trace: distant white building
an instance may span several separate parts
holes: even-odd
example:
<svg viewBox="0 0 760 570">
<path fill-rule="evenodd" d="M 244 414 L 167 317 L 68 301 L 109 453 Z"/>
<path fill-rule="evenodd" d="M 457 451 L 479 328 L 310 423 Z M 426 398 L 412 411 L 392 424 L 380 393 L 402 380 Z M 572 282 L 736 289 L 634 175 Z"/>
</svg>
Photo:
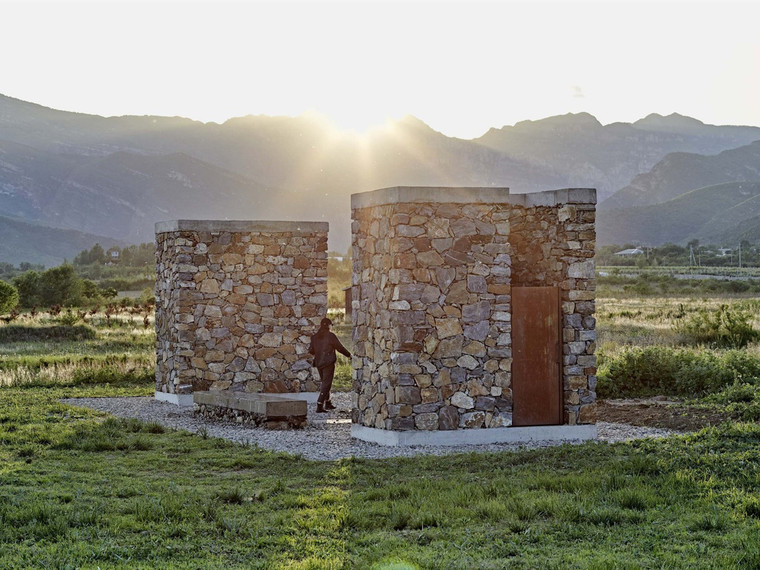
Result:
<svg viewBox="0 0 760 570">
<path fill-rule="evenodd" d="M 624 256 L 632 256 L 637 255 L 644 254 L 644 251 L 640 248 L 634 248 L 630 249 L 626 249 L 615 253 L 615 255 Z"/>
<path fill-rule="evenodd" d="M 106 255 L 106 265 L 112 265 L 118 263 L 120 255 L 119 249 L 112 247 L 107 250 Z"/>
<path fill-rule="evenodd" d="M 718 251 L 718 256 L 723 257 L 732 254 L 733 250 L 732 248 L 719 248 Z"/>
</svg>

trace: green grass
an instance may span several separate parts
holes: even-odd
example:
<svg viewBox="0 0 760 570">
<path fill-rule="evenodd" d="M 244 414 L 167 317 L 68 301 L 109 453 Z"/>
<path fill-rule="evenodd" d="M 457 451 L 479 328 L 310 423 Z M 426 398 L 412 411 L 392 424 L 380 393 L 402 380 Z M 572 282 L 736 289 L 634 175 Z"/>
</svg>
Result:
<svg viewBox="0 0 760 570">
<path fill-rule="evenodd" d="M 760 507 L 755 493 L 760 483 L 760 427 L 753 424 L 726 425 L 683 437 L 615 445 L 589 444 L 530 451 L 382 460 L 349 459 L 333 462 L 317 462 L 129 420 L 105 419 L 97 413 L 57 403 L 61 397 L 141 393 L 140 385 L 118 387 L 4 388 L 0 404 L 0 567 L 259 568 L 643 568 L 651 567 L 751 568 L 760 563 Z"/>
<path fill-rule="evenodd" d="M 591 443 L 534 450 L 378 460 L 350 458 L 332 462 L 318 462 L 132 420 L 120 420 L 60 403 L 61 398 L 152 394 L 153 337 L 136 327 L 109 328 L 95 324 L 96 338 L 78 342 L 66 340 L 22 341 L 0 345 L 0 375 L 27 369 L 33 380 L 8 382 L 0 391 L 0 568 L 383 568 L 760 568 L 760 426 L 754 423 L 729 423 L 690 435 L 612 445 Z M 599 325 L 601 336 L 618 325 L 621 331 L 605 336 L 606 359 L 617 358 L 631 346 L 622 329 L 631 324 L 658 350 L 672 321 L 693 308 L 689 302 L 681 309 L 649 299 L 649 305 L 624 305 L 605 299 Z M 752 374 L 757 347 L 729 352 L 707 351 L 744 376 L 715 389 L 701 400 L 706 405 L 734 407 L 750 420 L 759 396 Z M 713 357 L 695 355 L 695 362 L 704 364 Z M 673 337 L 672 351 L 684 350 Z"/>
</svg>

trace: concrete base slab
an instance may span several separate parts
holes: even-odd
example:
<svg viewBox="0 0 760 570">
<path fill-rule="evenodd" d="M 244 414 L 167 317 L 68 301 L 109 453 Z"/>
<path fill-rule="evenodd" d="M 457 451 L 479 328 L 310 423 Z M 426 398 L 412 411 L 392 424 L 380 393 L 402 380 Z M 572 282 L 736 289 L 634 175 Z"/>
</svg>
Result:
<svg viewBox="0 0 760 570">
<path fill-rule="evenodd" d="M 193 394 L 173 394 L 157 391 L 155 391 L 155 400 L 162 401 L 177 405 L 182 408 L 193 408 Z"/>
<path fill-rule="evenodd" d="M 548 426 L 513 427 L 485 429 L 469 429 L 438 431 L 399 431 L 385 430 L 353 424 L 350 429 L 352 437 L 365 441 L 387 446 L 437 446 L 478 445 L 500 443 L 523 443 L 539 441 L 548 441 L 563 442 L 594 440 L 598 437 L 596 425 L 582 425 L 570 426 L 566 425 Z"/>
</svg>

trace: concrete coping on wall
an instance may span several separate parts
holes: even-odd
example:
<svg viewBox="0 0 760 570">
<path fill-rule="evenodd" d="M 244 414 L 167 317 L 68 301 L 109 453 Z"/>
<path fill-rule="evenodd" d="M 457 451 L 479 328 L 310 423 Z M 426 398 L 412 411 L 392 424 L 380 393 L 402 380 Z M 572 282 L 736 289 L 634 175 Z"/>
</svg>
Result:
<svg viewBox="0 0 760 570">
<path fill-rule="evenodd" d="M 329 229 L 329 222 L 291 221 L 249 220 L 194 220 L 182 219 L 178 220 L 156 222 L 155 227 L 155 234 L 183 231 L 218 232 L 249 233 L 261 232 L 266 233 L 275 233 L 312 234 L 321 232 L 327 233 Z"/>
<path fill-rule="evenodd" d="M 357 439 L 386 446 L 435 446 L 482 445 L 504 443 L 553 442 L 577 442 L 597 439 L 597 428 L 595 424 L 516 427 L 427 431 L 418 430 L 398 431 L 380 429 L 368 427 L 357 424 L 351 424 L 351 436 Z"/>
<path fill-rule="evenodd" d="M 508 187 L 441 187 L 399 186 L 380 189 L 351 195 L 351 208 L 354 209 L 401 203 L 451 203 L 474 204 L 509 204 L 526 207 L 539 206 L 554 206 L 562 204 L 596 204 L 596 190 L 592 188 L 570 188 L 530 193 L 511 193 Z"/>
</svg>

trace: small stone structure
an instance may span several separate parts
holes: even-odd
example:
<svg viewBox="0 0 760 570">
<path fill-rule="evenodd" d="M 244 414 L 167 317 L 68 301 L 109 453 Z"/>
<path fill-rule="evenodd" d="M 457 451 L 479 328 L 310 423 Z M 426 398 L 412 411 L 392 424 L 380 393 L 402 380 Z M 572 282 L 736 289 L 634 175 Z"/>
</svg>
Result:
<svg viewBox="0 0 760 570">
<path fill-rule="evenodd" d="M 352 306 L 355 388 L 352 433 L 356 438 L 388 444 L 480 443 L 534 439 L 595 439 L 595 399 L 596 375 L 594 302 L 595 190 L 571 189 L 528 194 L 510 194 L 507 188 L 449 188 L 395 187 L 351 196 L 353 252 Z M 512 287 L 526 287 L 553 287 L 558 291 L 557 342 L 559 346 L 557 370 L 558 425 L 513 428 Z"/>
<path fill-rule="evenodd" d="M 309 362 L 306 358 L 310 337 L 327 311 L 327 223 L 311 222 L 178 220 L 156 223 L 156 320 L 157 344 L 156 398 L 184 405 L 192 405 L 192 392 L 207 390 L 258 393 L 290 393 L 315 392 L 318 387 Z"/>
</svg>

